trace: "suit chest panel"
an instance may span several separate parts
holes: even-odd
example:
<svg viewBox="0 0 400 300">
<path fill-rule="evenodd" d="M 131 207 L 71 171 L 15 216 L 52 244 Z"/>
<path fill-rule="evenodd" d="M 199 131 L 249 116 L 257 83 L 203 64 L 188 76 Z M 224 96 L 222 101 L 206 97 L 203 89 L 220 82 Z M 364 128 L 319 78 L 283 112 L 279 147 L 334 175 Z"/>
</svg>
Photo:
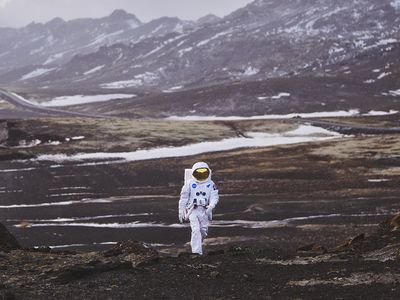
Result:
<svg viewBox="0 0 400 300">
<path fill-rule="evenodd" d="M 190 189 L 190 202 L 201 206 L 205 206 L 209 205 L 209 201 L 212 189 L 213 189 L 213 183 L 209 182 L 205 184 L 199 184 L 195 183 L 191 184 Z"/>
</svg>

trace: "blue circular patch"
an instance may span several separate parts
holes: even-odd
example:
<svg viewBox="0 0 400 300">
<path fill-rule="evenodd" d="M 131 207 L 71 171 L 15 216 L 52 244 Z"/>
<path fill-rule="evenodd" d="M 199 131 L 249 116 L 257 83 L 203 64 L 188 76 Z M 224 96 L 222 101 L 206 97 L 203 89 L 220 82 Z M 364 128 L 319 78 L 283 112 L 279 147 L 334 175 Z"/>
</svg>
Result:
<svg viewBox="0 0 400 300">
<path fill-rule="evenodd" d="M 192 186 L 192 188 L 196 188 L 197 186 L 197 184 L 193 183 Z"/>
</svg>

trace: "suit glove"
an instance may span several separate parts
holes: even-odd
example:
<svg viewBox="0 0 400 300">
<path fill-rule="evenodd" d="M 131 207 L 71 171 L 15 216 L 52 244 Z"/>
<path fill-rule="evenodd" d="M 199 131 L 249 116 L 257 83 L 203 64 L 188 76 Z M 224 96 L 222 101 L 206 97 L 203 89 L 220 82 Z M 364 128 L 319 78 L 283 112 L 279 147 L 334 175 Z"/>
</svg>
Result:
<svg viewBox="0 0 400 300">
<path fill-rule="evenodd" d="M 179 209 L 179 215 L 178 213 L 179 222 L 182 223 L 184 222 L 184 211 L 183 209 Z"/>
<path fill-rule="evenodd" d="M 209 220 L 211 221 L 212 219 L 212 212 L 214 208 L 215 207 L 209 206 L 208 207 L 206 211 L 206 215 L 207 214 Z"/>
</svg>

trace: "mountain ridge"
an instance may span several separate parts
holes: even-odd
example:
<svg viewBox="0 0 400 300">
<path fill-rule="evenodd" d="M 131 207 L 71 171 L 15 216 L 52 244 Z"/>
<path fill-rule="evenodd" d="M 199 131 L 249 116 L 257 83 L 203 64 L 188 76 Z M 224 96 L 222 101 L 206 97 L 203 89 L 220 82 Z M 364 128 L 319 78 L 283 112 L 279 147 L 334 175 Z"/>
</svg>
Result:
<svg viewBox="0 0 400 300">
<path fill-rule="evenodd" d="M 124 42 L 128 43 L 148 37 L 166 34 L 174 30 L 181 24 L 180 30 L 184 30 L 188 27 L 194 26 L 194 24 L 175 18 L 161 18 L 145 23 L 141 21 L 133 14 L 128 13 L 123 10 L 116 10 L 108 16 L 96 19 L 90 18 L 83 18 L 66 21 L 60 18 L 55 18 L 45 23 L 32 23 L 24 27 L 16 29 L 10 28 L 0 28 L 0 56 L 2 59 L 0 62 L 0 73 L 4 74 L 10 71 L 20 68 L 26 68 L 30 66 L 39 65 L 52 67 L 61 65 L 69 61 L 73 56 L 92 53 L 97 51 L 101 46 Z M 162 32 L 160 27 L 157 33 L 151 25 L 158 22 L 158 26 L 165 25 Z M 10 45 L 14 45 L 11 51 Z"/>
<path fill-rule="evenodd" d="M 322 83 L 319 77 L 336 78 L 335 83 L 343 82 L 343 90 L 334 90 L 337 101 L 350 101 L 346 108 L 362 108 L 359 96 L 366 90 L 370 91 L 368 98 L 385 98 L 383 108 L 397 109 L 396 103 L 384 95 L 400 88 L 396 70 L 400 64 L 393 54 L 398 52 L 400 37 L 400 11 L 392 0 L 385 0 L 378 2 L 371 0 L 333 1 L 323 0 L 257 0 L 221 19 L 201 25 L 166 17 L 146 23 L 132 31 L 128 40 L 119 40 L 114 43 L 99 43 L 96 52 L 76 53 L 65 63 L 58 65 L 37 64 L 14 70 L 1 76 L 0 82 L 4 84 L 12 83 L 29 87 L 83 89 L 88 88 L 109 92 L 116 89 L 126 89 L 162 93 L 174 93 L 188 89 L 205 89 L 221 85 L 221 91 L 225 85 L 261 81 L 260 86 L 274 77 L 289 84 L 292 78 L 310 77 L 311 85 L 321 93 L 325 86 L 316 86 Z M 257 103 L 257 99 L 250 90 L 242 100 L 225 97 L 217 111 L 226 114 L 224 103 L 232 103 L 230 113 L 247 114 L 254 111 L 251 107 L 264 106 L 259 112 L 281 112 L 281 106 L 275 110 L 275 103 Z M 296 106 L 302 107 L 301 103 L 315 97 L 304 92 Z M 242 111 L 245 103 L 250 110 Z M 349 100 L 349 95 L 353 95 L 357 100 Z M 343 107 L 340 102 L 334 106 Z M 325 102 L 320 100 L 319 106 Z"/>
</svg>

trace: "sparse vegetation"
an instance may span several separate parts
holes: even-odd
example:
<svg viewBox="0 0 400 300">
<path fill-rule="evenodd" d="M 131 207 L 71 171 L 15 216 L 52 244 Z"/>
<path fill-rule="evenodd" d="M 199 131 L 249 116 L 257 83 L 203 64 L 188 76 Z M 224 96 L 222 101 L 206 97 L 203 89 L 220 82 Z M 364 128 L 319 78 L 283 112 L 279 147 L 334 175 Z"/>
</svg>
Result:
<svg viewBox="0 0 400 300">
<path fill-rule="evenodd" d="M 207 141 L 220 140 L 226 138 L 240 136 L 241 132 L 257 131 L 275 133 L 289 130 L 297 126 L 284 121 L 271 121 L 211 122 L 148 120 L 116 119 L 89 119 L 67 118 L 44 118 L 40 119 L 14 120 L 9 122 L 10 138 L 16 144 L 19 139 L 40 139 L 44 143 L 28 150 L 32 153 L 62 153 L 99 152 L 120 152 L 159 147 L 174 146 L 179 146 Z M 84 140 L 66 142 L 67 139 L 76 136 L 84 136 Z M 50 141 L 61 141 L 61 145 L 56 146 L 44 144 Z"/>
</svg>

